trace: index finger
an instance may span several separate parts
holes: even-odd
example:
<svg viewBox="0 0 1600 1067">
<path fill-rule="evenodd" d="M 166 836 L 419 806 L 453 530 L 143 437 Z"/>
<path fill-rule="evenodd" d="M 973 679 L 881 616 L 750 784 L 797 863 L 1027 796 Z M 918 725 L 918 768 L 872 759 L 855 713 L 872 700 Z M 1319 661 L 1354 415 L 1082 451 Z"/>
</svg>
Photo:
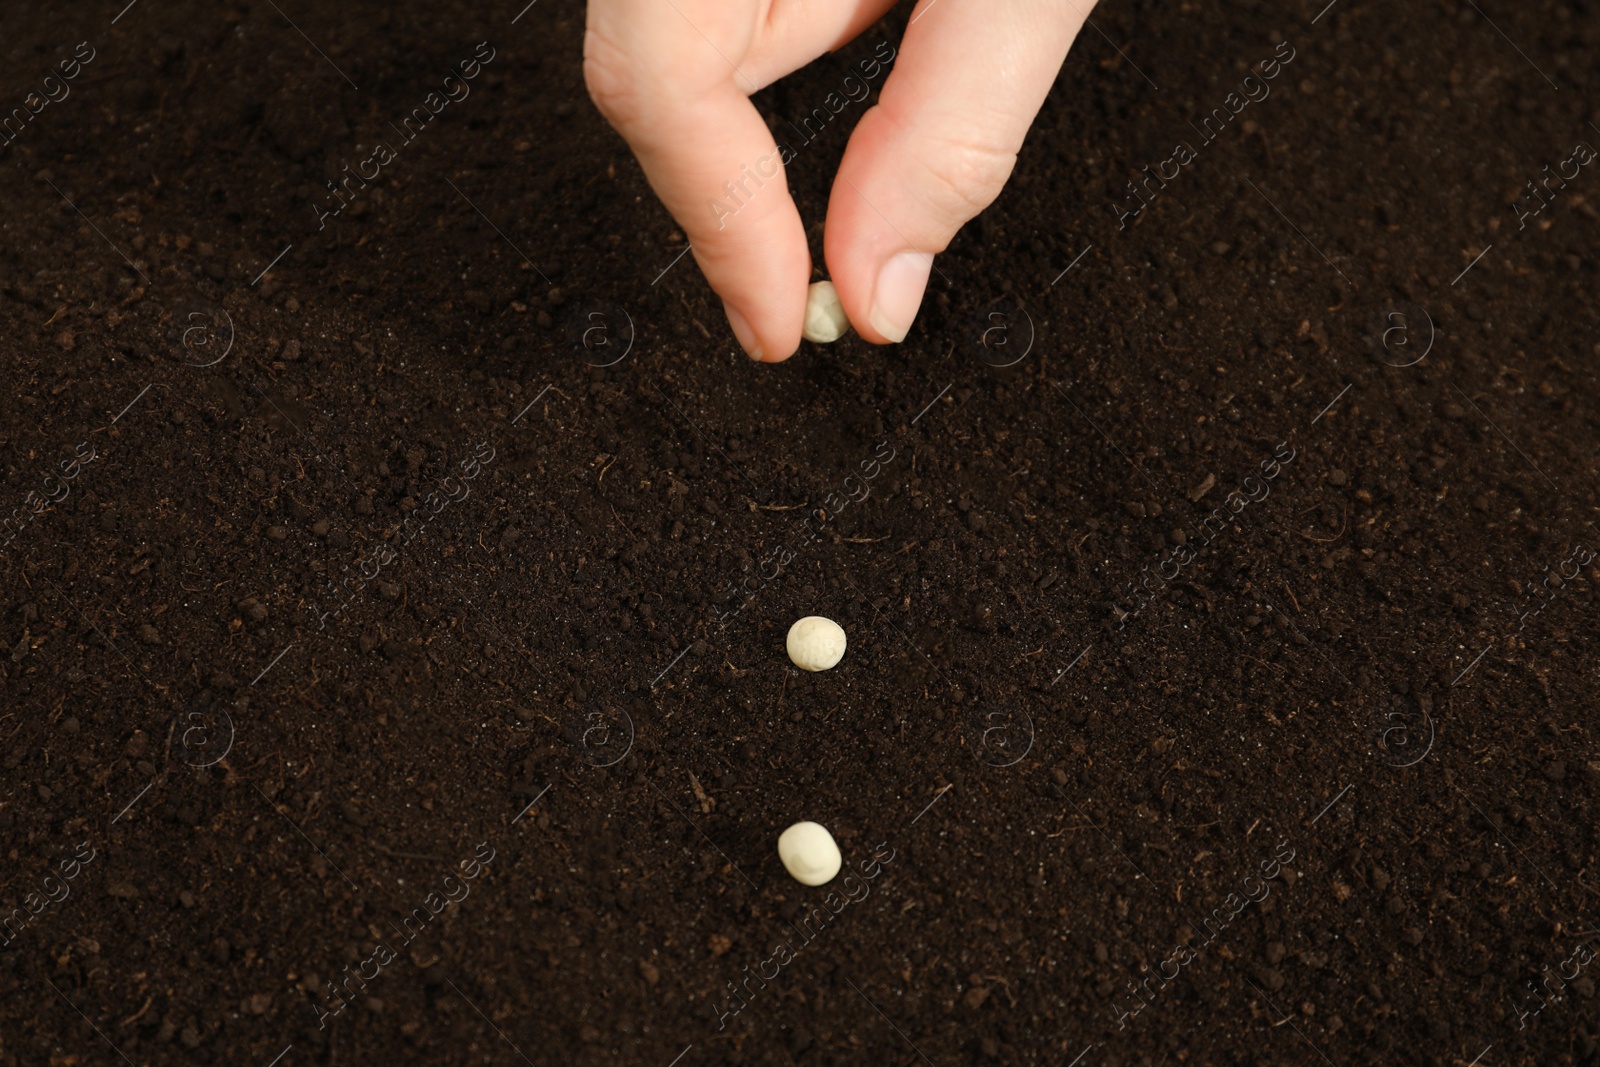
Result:
<svg viewBox="0 0 1600 1067">
<path fill-rule="evenodd" d="M 722 299 L 738 341 L 753 359 L 777 361 L 789 357 L 799 347 L 811 259 L 802 223 L 788 191 L 780 149 L 747 95 L 758 87 L 729 57 L 745 55 L 758 30 L 755 6 L 709 0 L 598 0 L 590 5 L 584 57 L 586 82 L 599 109 L 628 141 L 656 194 L 682 227 L 705 278 Z"/>
</svg>

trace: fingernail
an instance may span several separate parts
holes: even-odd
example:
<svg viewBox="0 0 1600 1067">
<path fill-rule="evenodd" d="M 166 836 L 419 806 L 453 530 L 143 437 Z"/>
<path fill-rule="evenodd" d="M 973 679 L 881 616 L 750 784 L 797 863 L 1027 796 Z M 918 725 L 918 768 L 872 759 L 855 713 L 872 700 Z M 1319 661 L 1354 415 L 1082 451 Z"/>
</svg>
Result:
<svg viewBox="0 0 1600 1067">
<path fill-rule="evenodd" d="M 881 268 L 877 277 L 869 319 L 874 329 L 894 343 L 902 342 L 907 335 L 919 308 L 928 283 L 932 264 L 932 255 L 915 251 L 904 251 L 893 256 Z"/>
<path fill-rule="evenodd" d="M 751 359 L 759 362 L 763 360 L 764 355 L 755 333 L 746 318 L 733 306 L 725 302 L 724 307 L 730 326 L 742 348 Z"/>
</svg>

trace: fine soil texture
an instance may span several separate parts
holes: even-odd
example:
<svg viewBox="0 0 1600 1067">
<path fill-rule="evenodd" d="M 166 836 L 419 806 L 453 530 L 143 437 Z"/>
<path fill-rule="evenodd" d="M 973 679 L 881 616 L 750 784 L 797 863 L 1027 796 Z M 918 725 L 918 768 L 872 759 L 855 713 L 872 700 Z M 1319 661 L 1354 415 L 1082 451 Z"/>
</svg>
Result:
<svg viewBox="0 0 1600 1067">
<path fill-rule="evenodd" d="M 0 398 L 0 1065 L 626 1065 L 1595 1064 L 1600 1033 L 1596 553 L 1600 11 L 1594 0 L 1103 4 L 1074 46 L 1001 199 L 941 253 L 923 312 L 904 345 L 808 344 L 783 365 L 750 364 L 638 167 L 582 88 L 582 5 L 116 1 L 11 7 L 3 16 Z M 787 174 L 820 265 L 827 194 L 850 132 L 889 75 L 858 81 L 912 17 L 909 7 L 755 99 L 794 156 Z M 817 889 L 784 873 L 775 841 L 801 819 L 829 828 L 847 869 Z M 832 671 L 799 672 L 783 651 L 788 626 L 807 614 L 840 622 L 850 646 Z"/>
</svg>

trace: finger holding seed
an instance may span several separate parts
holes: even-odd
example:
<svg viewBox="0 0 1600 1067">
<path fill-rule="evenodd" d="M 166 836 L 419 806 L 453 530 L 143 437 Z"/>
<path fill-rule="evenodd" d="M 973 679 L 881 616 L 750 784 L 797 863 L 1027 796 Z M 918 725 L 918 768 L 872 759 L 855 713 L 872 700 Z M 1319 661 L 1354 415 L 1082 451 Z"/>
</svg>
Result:
<svg viewBox="0 0 1600 1067">
<path fill-rule="evenodd" d="M 751 359 L 774 362 L 786 359 L 800 346 L 811 258 L 805 231 L 787 186 L 784 154 L 748 96 L 855 37 L 891 7 L 895 0 L 825 0 L 801 3 L 765 0 L 589 0 L 584 48 L 584 78 L 598 109 L 629 143 L 657 195 L 680 225 L 709 284 L 722 300 L 735 338 Z"/>
</svg>

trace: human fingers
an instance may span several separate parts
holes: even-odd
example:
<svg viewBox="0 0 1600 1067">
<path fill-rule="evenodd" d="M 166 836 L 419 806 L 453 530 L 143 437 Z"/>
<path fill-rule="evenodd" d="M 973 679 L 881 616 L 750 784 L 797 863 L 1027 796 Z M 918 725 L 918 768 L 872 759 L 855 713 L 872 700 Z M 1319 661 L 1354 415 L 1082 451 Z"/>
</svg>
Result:
<svg viewBox="0 0 1600 1067">
<path fill-rule="evenodd" d="M 655 192 L 684 231 L 707 281 L 721 298 L 734 333 L 747 354 L 756 359 L 783 360 L 799 346 L 811 260 L 802 224 L 783 177 L 783 163 L 771 133 L 747 97 L 758 85 L 741 64 L 758 32 L 762 5 L 758 0 L 733 3 L 710 0 L 591 0 L 584 59 L 585 81 L 598 108 L 631 146 Z"/>
<path fill-rule="evenodd" d="M 854 37 L 895 4 L 893 0 L 596 0 L 590 4 L 585 49 L 585 78 L 598 107 L 631 145 L 658 196 L 684 229 L 707 281 L 723 299 L 730 325 L 744 350 L 754 358 L 775 361 L 787 358 L 798 346 L 811 263 L 803 229 L 784 180 L 785 159 L 746 96 Z"/>
<path fill-rule="evenodd" d="M 936 253 L 943 251 L 960 227 L 992 203 L 1010 175 L 1027 132 L 1092 6 L 1092 0 L 924 0 L 912 16 L 894 69 L 884 85 L 878 104 L 863 115 L 847 148 L 831 194 L 824 244 L 829 272 L 850 319 L 862 336 L 875 343 L 899 343 L 907 335 L 923 298 Z"/>
</svg>

